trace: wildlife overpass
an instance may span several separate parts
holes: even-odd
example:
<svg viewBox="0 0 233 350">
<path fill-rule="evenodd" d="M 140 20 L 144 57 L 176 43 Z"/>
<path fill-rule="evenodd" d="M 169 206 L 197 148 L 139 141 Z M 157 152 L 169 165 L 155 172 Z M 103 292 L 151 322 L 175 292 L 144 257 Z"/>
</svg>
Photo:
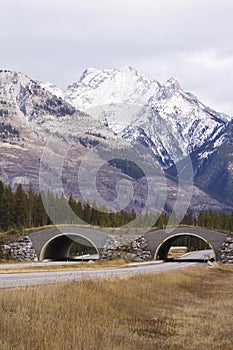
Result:
<svg viewBox="0 0 233 350">
<path fill-rule="evenodd" d="M 104 246 L 109 236 L 100 229 L 93 229 L 74 225 L 69 226 L 61 226 L 32 233 L 29 236 L 32 242 L 39 260 L 44 260 L 48 259 L 53 260 L 62 260 L 70 257 L 70 252 L 75 243 L 79 248 L 79 252 L 76 251 L 76 256 L 86 254 L 84 253 L 94 254 L 100 259 L 104 248 Z M 193 227 L 179 227 L 175 228 L 169 228 L 161 230 L 155 230 L 144 235 L 148 248 L 151 253 L 152 259 L 157 260 L 157 259 L 166 260 L 170 248 L 178 238 L 185 237 L 195 237 L 207 244 L 213 251 L 215 255 L 215 260 L 218 260 L 218 251 L 228 235 L 216 231 Z"/>
<path fill-rule="evenodd" d="M 29 235 L 36 253 L 40 261 L 48 259 L 53 260 L 60 260 L 65 259 L 70 257 L 70 250 L 75 243 L 81 247 L 80 254 L 89 253 L 97 255 L 100 258 L 102 251 L 108 237 L 108 235 L 101 231 L 78 226 L 60 226 L 53 228 L 36 232 Z"/>
<path fill-rule="evenodd" d="M 149 249 L 154 260 L 160 259 L 163 260 L 167 258 L 168 254 L 170 248 L 178 238 L 187 237 L 193 237 L 197 238 L 205 243 L 212 249 L 215 255 L 215 260 L 219 259 L 218 258 L 218 252 L 222 244 L 226 240 L 227 235 L 216 231 L 195 227 L 187 227 L 165 228 L 167 229 L 157 230 L 149 233 L 145 235 L 145 238 Z"/>
</svg>

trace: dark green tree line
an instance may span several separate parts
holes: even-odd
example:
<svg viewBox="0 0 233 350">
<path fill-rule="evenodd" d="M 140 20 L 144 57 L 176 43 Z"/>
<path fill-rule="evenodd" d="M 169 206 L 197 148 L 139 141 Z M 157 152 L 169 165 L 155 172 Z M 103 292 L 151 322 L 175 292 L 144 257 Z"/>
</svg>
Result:
<svg viewBox="0 0 233 350">
<path fill-rule="evenodd" d="M 51 222 L 44 208 L 42 199 L 40 194 L 36 194 L 33 190 L 31 185 L 28 192 L 23 189 L 22 185 L 18 185 L 15 192 L 13 192 L 10 186 L 5 186 L 0 180 L 0 230 L 6 231 L 12 228 L 16 228 L 21 229 L 27 227 L 40 226 L 50 224 Z"/>
<path fill-rule="evenodd" d="M 174 217 L 174 222 L 179 223 L 182 225 L 195 226 L 205 227 L 206 228 L 216 230 L 221 230 L 229 232 L 233 232 L 233 213 L 227 213 L 223 211 L 213 210 L 209 209 L 201 210 L 198 214 L 193 212 L 190 208 L 187 212 L 182 219 L 176 217 L 174 213 L 172 214 Z M 162 213 L 159 218 L 156 222 L 154 226 L 162 229 L 166 227 L 170 218 L 166 213 Z"/>
<path fill-rule="evenodd" d="M 109 213 L 107 208 L 101 207 L 97 209 L 95 204 L 91 205 L 87 203 L 84 204 L 75 200 L 71 195 L 67 201 L 63 194 L 59 197 L 50 191 L 46 193 L 42 192 L 37 194 L 30 185 L 28 192 L 24 190 L 22 185 L 18 185 L 15 191 L 12 191 L 11 187 L 0 182 L 0 230 L 6 231 L 12 228 L 20 229 L 29 227 L 38 227 L 55 223 L 58 224 L 79 224 L 84 222 L 93 225 L 104 227 L 119 227 L 129 223 L 136 218 L 136 214 L 134 210 L 128 212 L 121 210 L 115 213 Z M 228 213 L 211 209 L 205 210 L 201 210 L 197 215 L 190 208 L 184 217 L 180 220 L 173 215 L 174 222 L 179 222 L 183 225 L 199 226 L 223 231 L 233 232 L 233 213 Z M 169 215 L 163 212 L 158 219 L 154 219 L 153 215 L 147 214 L 138 218 L 138 222 L 143 226 L 163 228 L 167 226 L 169 219 Z"/>
<path fill-rule="evenodd" d="M 233 232 L 233 210 L 232 213 L 227 213 L 223 211 L 213 210 L 209 209 L 201 210 L 198 214 L 192 213 L 194 212 L 190 209 L 189 209 L 183 219 L 182 218 L 181 224 L 188 225 L 204 227 L 211 229 L 220 230 L 231 232 Z"/>
<path fill-rule="evenodd" d="M 79 223 L 80 219 L 86 223 L 97 226 L 106 227 L 119 227 L 125 225 L 129 223 L 136 218 L 136 214 L 134 210 L 129 213 L 122 210 L 116 213 L 112 213 L 108 212 L 107 208 L 96 208 L 96 205 L 91 205 L 87 203 L 83 204 L 74 200 L 72 196 L 69 197 L 68 203 L 73 212 L 73 223 Z"/>
<path fill-rule="evenodd" d="M 68 201 L 63 194 L 60 196 L 55 195 L 50 190 L 46 193 L 43 192 L 38 194 L 34 192 L 32 186 L 30 186 L 27 192 L 20 183 L 14 192 L 11 188 L 12 187 L 4 185 L 0 180 L 0 230 L 6 231 L 12 228 L 19 229 L 34 227 L 38 227 L 55 223 L 58 224 L 78 224 L 84 222 L 93 225 L 107 227 L 118 227 L 127 224 L 136 217 L 136 213 L 133 210 L 130 214 L 122 210 L 122 211 L 115 213 L 109 213 L 106 208 L 95 209 L 94 205 L 92 206 L 87 203 L 83 204 L 70 197 Z"/>
</svg>

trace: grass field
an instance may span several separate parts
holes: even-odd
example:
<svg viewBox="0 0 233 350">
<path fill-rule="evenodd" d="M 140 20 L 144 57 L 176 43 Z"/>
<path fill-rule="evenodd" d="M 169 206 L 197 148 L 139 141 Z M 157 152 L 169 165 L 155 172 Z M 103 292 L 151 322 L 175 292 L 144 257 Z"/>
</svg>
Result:
<svg viewBox="0 0 233 350">
<path fill-rule="evenodd" d="M 33 265 L 25 267 L 20 265 L 20 263 L 15 267 L 8 268 L 4 268 L 5 264 L 1 264 L 0 273 L 1 274 L 17 273 L 36 272 L 62 271 L 82 270 L 97 269 L 103 269 L 120 268 L 127 267 L 128 263 L 122 259 L 113 259 L 111 260 L 105 259 L 101 260 L 86 262 L 80 262 L 69 264 L 65 263 L 67 262 L 62 263 L 62 262 L 55 265 L 49 264 L 42 266 L 35 264 L 31 264 Z"/>
<path fill-rule="evenodd" d="M 222 267 L 211 269 L 201 267 L 185 269 L 177 271 L 97 281 L 85 281 L 45 286 L 0 290 L 0 350 L 6 350 L 147 350 L 207 350 L 233 350 L 233 267 Z"/>
</svg>

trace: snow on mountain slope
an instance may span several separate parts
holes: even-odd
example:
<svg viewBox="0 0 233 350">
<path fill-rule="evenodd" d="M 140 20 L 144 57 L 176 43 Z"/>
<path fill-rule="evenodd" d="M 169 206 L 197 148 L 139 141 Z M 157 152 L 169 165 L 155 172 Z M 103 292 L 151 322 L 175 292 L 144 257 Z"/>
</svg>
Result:
<svg viewBox="0 0 233 350">
<path fill-rule="evenodd" d="M 175 79 L 171 78 L 163 85 L 156 81 L 147 79 L 131 67 L 125 66 L 119 69 L 105 70 L 101 71 L 93 68 L 86 69 L 78 82 L 68 87 L 65 96 L 65 100 L 80 110 L 86 111 L 93 117 L 127 140 L 141 143 L 149 147 L 160 164 L 165 169 L 200 148 L 200 154 L 197 154 L 197 159 L 209 156 L 216 149 L 207 147 L 210 142 L 220 146 L 224 140 L 222 136 L 226 130 L 229 118 L 212 110 L 204 105 L 193 95 L 182 90 L 179 83 Z"/>
<path fill-rule="evenodd" d="M 127 66 L 125 66 L 119 69 L 103 70 L 103 71 L 92 68 L 85 70 L 79 81 L 68 87 L 65 97 L 67 101 L 71 103 L 78 108 L 87 109 L 94 106 L 109 104 L 120 104 L 122 103 L 139 105 L 140 106 L 145 104 L 145 103 L 159 86 L 159 84 L 156 80 L 150 81 L 145 78 L 132 68 Z"/>
<path fill-rule="evenodd" d="M 5 183 L 14 184 L 21 179 L 24 184 L 32 183 L 38 188 L 39 163 L 42 155 L 45 150 L 48 141 L 52 136 L 57 144 L 56 153 L 62 153 L 63 142 L 75 144 L 77 151 L 81 152 L 92 145 L 101 143 L 110 148 L 127 148 L 128 142 L 120 138 L 109 129 L 102 125 L 86 114 L 79 111 L 69 104 L 60 98 L 49 92 L 38 83 L 20 73 L 8 71 L 0 71 L 0 152 L 1 156 L 0 163 L 0 177 Z M 71 166 L 73 160 L 70 158 L 67 167 L 71 167 L 70 174 L 67 174 L 67 178 L 72 177 L 72 173 L 75 172 L 75 168 Z"/>
<path fill-rule="evenodd" d="M 39 84 L 41 88 L 46 90 L 50 92 L 52 94 L 58 97 L 59 98 L 60 98 L 64 99 L 65 93 L 62 89 L 58 87 L 51 83 L 47 82 L 40 82 Z"/>
<path fill-rule="evenodd" d="M 101 164 L 109 163 L 106 159 L 117 159 L 119 167 L 114 167 L 111 163 L 106 167 L 101 165 L 100 172 L 96 175 L 95 162 L 90 158 L 90 162 L 87 166 L 88 172 L 84 171 L 85 189 L 90 197 L 89 202 L 97 199 L 91 189 L 98 176 L 98 189 L 103 195 L 109 202 L 114 201 L 117 196 L 117 187 L 119 180 L 126 180 L 122 193 L 128 196 L 129 183 L 136 182 L 133 201 L 136 206 L 135 210 L 140 211 L 146 200 L 146 192 L 144 187 L 140 187 L 140 179 L 135 178 L 135 164 L 125 161 L 129 155 L 150 171 L 154 159 L 148 156 L 151 150 L 155 156 L 164 167 L 174 164 L 172 157 L 182 158 L 187 144 L 182 133 L 178 134 L 179 129 L 171 135 L 171 126 L 166 124 L 165 115 L 173 114 L 172 106 L 159 104 L 162 96 L 165 102 L 174 94 L 173 90 L 181 91 L 176 83 L 169 83 L 166 89 L 156 81 L 150 81 L 141 76 L 134 70 L 128 67 L 124 67 L 119 70 L 110 70 L 100 71 L 89 69 L 84 73 L 79 82 L 70 87 L 65 94 L 66 102 L 59 94 L 59 90 L 50 84 L 36 82 L 21 73 L 0 70 L 0 179 L 13 186 L 21 182 L 25 186 L 33 185 L 35 190 L 39 189 L 40 168 L 45 169 L 44 176 L 49 180 L 45 189 L 49 189 L 55 192 L 61 188 L 52 179 L 62 179 L 65 194 L 80 198 L 80 190 L 77 176 L 81 158 L 97 147 Z M 177 183 L 169 179 L 168 189 L 164 181 L 164 174 L 158 169 L 153 179 L 154 183 L 151 197 L 154 201 L 158 192 L 158 186 L 168 192 L 167 198 L 170 208 L 176 202 Z M 224 208 L 225 204 L 218 201 L 194 187 L 195 201 L 191 206 L 196 210 L 205 207 Z M 148 154 L 141 152 L 126 140 L 137 142 L 147 146 Z M 70 104 L 75 97 L 84 112 L 82 112 Z M 213 120 L 221 125 L 221 120 L 213 113 Z M 182 195 L 182 200 L 186 201 L 187 195 L 184 191 Z M 96 121 L 85 112 L 95 115 Z M 100 101 L 106 105 L 98 107 Z M 155 110 L 161 108 L 161 113 Z M 158 208 L 155 203 L 152 208 Z M 59 161 L 63 168 L 59 168 Z M 169 115 L 173 123 L 173 117 Z"/>
<path fill-rule="evenodd" d="M 22 132 L 26 130 L 34 136 L 40 133 L 42 141 L 46 139 L 46 134 L 51 135 L 51 133 L 60 133 L 64 135 L 77 136 L 82 136 L 89 132 L 102 133 L 103 138 L 117 138 L 111 130 L 103 126 L 88 115 L 75 108 L 56 95 L 49 92 L 48 88 L 53 90 L 53 86 L 46 84 L 40 84 L 24 75 L 20 73 L 5 71 L 0 72 L 0 116 L 2 121 L 10 123 L 15 127 L 18 125 Z"/>
<path fill-rule="evenodd" d="M 88 113 L 102 124 L 106 126 L 125 139 L 133 143 L 144 145 L 163 169 L 173 176 L 177 176 L 176 165 L 184 164 L 190 156 L 195 180 L 204 189 L 209 190 L 221 197 L 221 191 L 214 191 L 218 186 L 217 181 L 222 170 L 229 178 L 226 184 L 226 193 L 232 193 L 233 178 L 228 169 L 232 167 L 228 163 L 229 156 L 220 151 L 227 160 L 219 165 L 210 187 L 203 179 L 208 171 L 209 163 L 213 164 L 212 159 L 215 159 L 215 154 L 225 145 L 230 145 L 227 150 L 232 148 L 231 140 L 233 139 L 232 118 L 221 113 L 216 112 L 199 101 L 193 94 L 184 91 L 176 80 L 171 78 L 164 85 L 154 80 L 147 79 L 131 67 L 125 66 L 119 69 L 98 70 L 93 68 L 87 69 L 76 83 L 70 85 L 64 95 L 64 99 L 77 108 Z M 223 195 L 223 200 L 231 200 L 230 196 Z M 220 169 L 224 162 L 224 169 Z"/>
</svg>

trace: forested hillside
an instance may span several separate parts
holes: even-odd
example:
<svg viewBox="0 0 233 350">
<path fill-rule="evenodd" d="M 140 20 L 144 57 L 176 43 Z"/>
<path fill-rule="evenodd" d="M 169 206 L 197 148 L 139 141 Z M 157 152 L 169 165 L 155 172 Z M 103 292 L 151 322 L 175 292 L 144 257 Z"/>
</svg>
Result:
<svg viewBox="0 0 233 350">
<path fill-rule="evenodd" d="M 11 187 L 5 185 L 0 180 L 0 230 L 5 231 L 12 229 L 20 229 L 34 227 L 38 227 L 53 224 L 76 224 L 81 222 L 97 226 L 106 227 L 120 227 L 130 222 L 136 218 L 136 214 L 133 210 L 131 213 L 122 210 L 116 213 L 109 213 L 106 208 L 95 209 L 93 205 L 87 203 L 85 204 L 77 201 L 71 196 L 67 200 L 63 195 L 60 197 L 56 196 L 51 192 L 36 194 L 31 186 L 28 192 L 24 190 L 22 185 L 18 185 L 16 192 L 12 191 Z M 233 232 L 233 213 L 227 213 L 219 211 L 205 210 L 201 210 L 198 214 L 189 209 L 185 216 L 181 219 L 174 217 L 174 222 L 179 222 L 183 225 L 199 226 Z M 154 227 L 165 228 L 169 220 L 168 214 L 163 212 L 157 220 L 152 218 L 149 213 L 139 218 L 138 224 L 142 226 L 147 226 L 147 223 L 153 223 Z M 48 207 L 54 221 L 52 222 L 45 209 L 44 204 Z"/>
<path fill-rule="evenodd" d="M 59 197 L 50 192 L 38 194 L 34 192 L 32 187 L 30 187 L 28 192 L 24 190 L 22 184 L 19 185 L 14 193 L 10 186 L 6 186 L 0 180 L 0 228 L 2 231 L 6 231 L 12 228 L 22 229 L 23 228 L 44 226 L 45 225 L 53 224 L 44 207 L 44 202 L 51 213 L 55 224 L 71 224 L 80 223 L 80 219 L 85 223 L 105 227 L 118 227 L 126 224 L 136 217 L 135 211 L 128 213 L 122 210 L 116 213 L 108 213 L 105 207 L 99 210 L 95 209 L 89 204 L 82 204 L 71 197 L 67 200 L 64 196 Z"/>
</svg>

